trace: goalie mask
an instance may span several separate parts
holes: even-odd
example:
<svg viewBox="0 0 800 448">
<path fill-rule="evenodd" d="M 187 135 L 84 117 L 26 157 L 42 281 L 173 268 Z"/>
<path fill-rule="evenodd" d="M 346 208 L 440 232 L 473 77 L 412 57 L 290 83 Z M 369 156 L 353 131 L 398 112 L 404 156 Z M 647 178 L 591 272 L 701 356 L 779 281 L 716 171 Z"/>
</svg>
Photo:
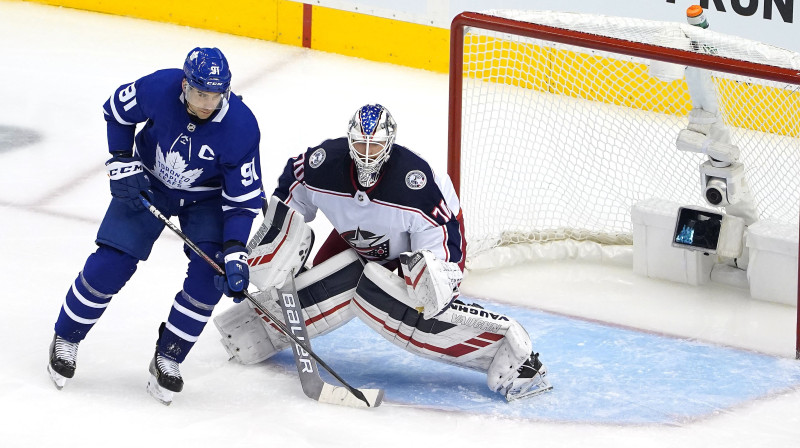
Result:
<svg viewBox="0 0 800 448">
<path fill-rule="evenodd" d="M 357 171 L 359 184 L 366 188 L 373 186 L 377 181 L 382 167 L 389 158 L 391 153 L 393 143 L 396 135 L 397 125 L 387 109 L 379 104 L 366 105 L 358 109 L 350 121 L 347 135 L 350 154 L 355 163 Z"/>
</svg>

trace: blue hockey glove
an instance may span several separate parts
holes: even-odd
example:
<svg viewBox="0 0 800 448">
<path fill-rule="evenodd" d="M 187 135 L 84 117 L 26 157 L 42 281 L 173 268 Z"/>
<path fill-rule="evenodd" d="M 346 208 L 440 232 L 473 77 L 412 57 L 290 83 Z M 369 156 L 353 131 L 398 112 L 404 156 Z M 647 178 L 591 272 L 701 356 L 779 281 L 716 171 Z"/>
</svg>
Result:
<svg viewBox="0 0 800 448">
<path fill-rule="evenodd" d="M 153 198 L 150 182 L 143 168 L 141 161 L 138 158 L 117 154 L 106 162 L 110 185 L 111 195 L 116 198 L 125 201 L 128 206 L 135 210 L 141 210 L 145 207 L 139 199 L 140 193 L 149 199 Z"/>
<path fill-rule="evenodd" d="M 222 252 L 217 252 L 216 257 L 218 263 L 224 266 L 225 275 L 217 275 L 214 280 L 216 288 L 228 297 L 232 297 L 235 303 L 240 303 L 245 297 L 243 292 L 246 291 L 249 284 L 249 267 L 247 263 L 247 259 L 248 255 L 244 246 L 239 243 L 228 248 Z"/>
</svg>

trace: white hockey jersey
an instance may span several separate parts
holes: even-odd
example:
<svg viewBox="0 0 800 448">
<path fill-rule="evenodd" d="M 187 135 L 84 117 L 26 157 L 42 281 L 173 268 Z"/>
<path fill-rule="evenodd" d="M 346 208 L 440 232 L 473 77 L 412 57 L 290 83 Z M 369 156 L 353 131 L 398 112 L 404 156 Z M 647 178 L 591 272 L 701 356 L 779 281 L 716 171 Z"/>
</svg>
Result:
<svg viewBox="0 0 800 448">
<path fill-rule="evenodd" d="M 395 144 L 377 183 L 366 191 L 357 183 L 356 168 L 350 156 L 346 137 L 326 141 L 289 160 L 273 194 L 304 215 L 307 223 L 315 218 L 317 210 L 321 210 L 344 240 L 367 260 L 383 263 L 396 259 L 403 252 L 428 249 L 439 259 L 457 263 L 463 268 L 466 244 L 464 237 L 463 219 L 458 199 L 449 176 L 436 176 L 426 161 L 405 147 Z"/>
</svg>

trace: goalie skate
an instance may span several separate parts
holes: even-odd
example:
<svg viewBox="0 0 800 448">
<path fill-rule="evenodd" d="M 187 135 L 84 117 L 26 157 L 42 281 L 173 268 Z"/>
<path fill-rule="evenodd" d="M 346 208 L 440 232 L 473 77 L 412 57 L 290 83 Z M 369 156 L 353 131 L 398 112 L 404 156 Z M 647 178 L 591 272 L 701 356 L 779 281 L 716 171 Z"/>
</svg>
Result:
<svg viewBox="0 0 800 448">
<path fill-rule="evenodd" d="M 543 393 L 552 389 L 553 387 L 546 378 L 547 374 L 547 369 L 538 359 L 538 353 L 532 353 L 530 358 L 518 369 L 519 375 L 503 388 L 499 392 L 504 395 L 508 402 L 531 397 Z"/>
</svg>

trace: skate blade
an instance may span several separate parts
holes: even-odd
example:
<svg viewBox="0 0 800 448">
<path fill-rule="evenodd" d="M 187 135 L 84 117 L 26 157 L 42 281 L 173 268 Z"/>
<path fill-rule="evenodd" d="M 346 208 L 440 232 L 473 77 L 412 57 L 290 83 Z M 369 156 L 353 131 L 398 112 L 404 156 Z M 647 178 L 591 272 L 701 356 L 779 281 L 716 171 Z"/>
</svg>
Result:
<svg viewBox="0 0 800 448">
<path fill-rule="evenodd" d="M 51 379 L 58 390 L 61 390 L 64 386 L 66 384 L 67 378 L 54 371 L 48 362 L 47 370 L 49 374 Z"/>
<path fill-rule="evenodd" d="M 547 380 L 543 380 L 543 381 L 534 387 L 524 392 L 511 395 L 509 394 L 505 396 L 507 402 L 510 402 L 528 398 L 544 393 L 553 389 L 553 387 Z"/>
<path fill-rule="evenodd" d="M 161 403 L 168 406 L 172 403 L 175 393 L 171 391 L 165 389 L 158 385 L 157 380 L 152 374 L 149 381 L 148 380 L 147 389 L 148 393 L 154 398 Z"/>
</svg>

